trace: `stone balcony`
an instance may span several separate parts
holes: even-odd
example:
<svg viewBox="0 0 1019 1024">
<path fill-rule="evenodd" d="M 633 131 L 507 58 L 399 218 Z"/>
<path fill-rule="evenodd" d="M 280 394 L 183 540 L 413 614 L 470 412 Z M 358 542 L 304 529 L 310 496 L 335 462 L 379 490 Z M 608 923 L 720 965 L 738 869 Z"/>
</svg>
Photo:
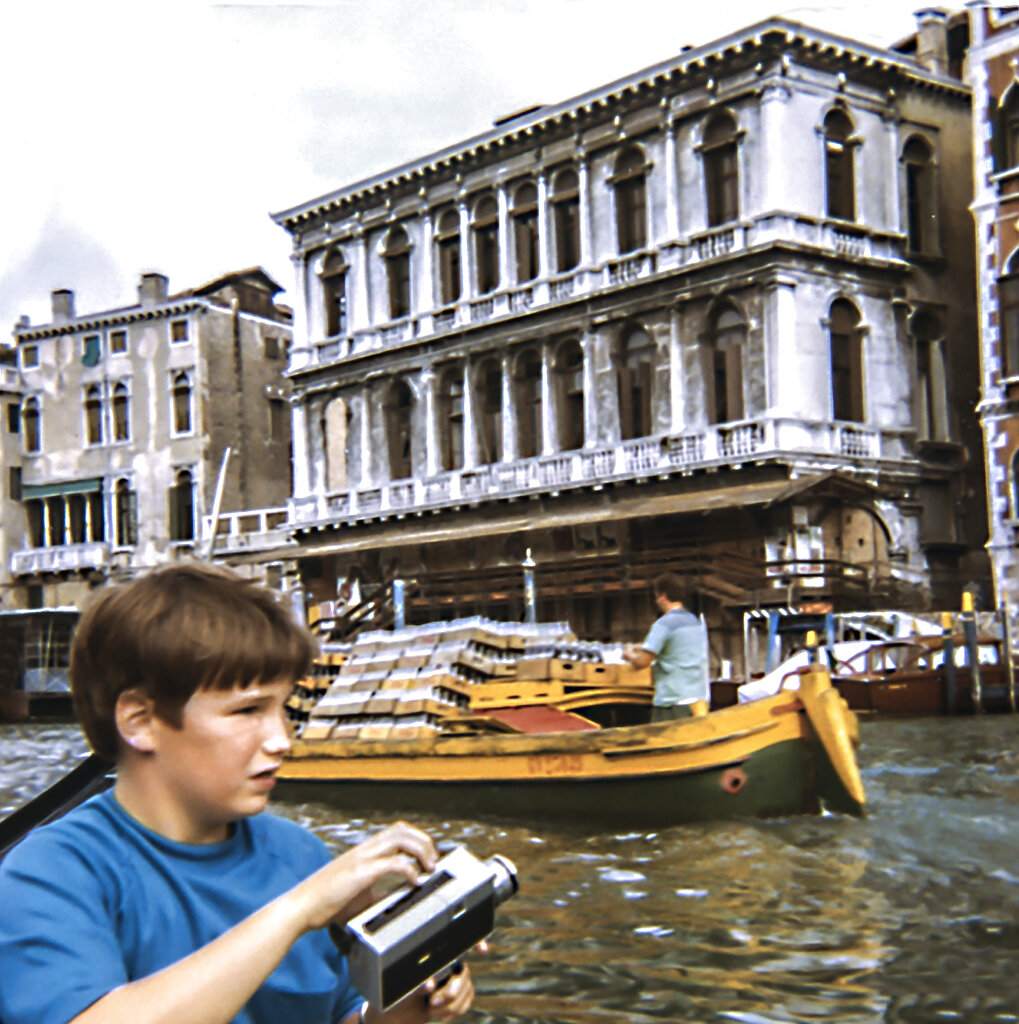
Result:
<svg viewBox="0 0 1019 1024">
<path fill-rule="evenodd" d="M 912 430 L 883 430 L 860 424 L 840 422 L 813 422 L 787 418 L 762 418 L 563 452 L 440 473 L 429 477 L 398 480 L 340 491 L 292 498 L 287 508 L 221 514 L 213 550 L 217 555 L 283 548 L 292 544 L 295 530 L 389 518 L 530 496 L 553 496 L 571 490 L 598 490 L 610 484 L 634 483 L 721 468 L 736 469 L 747 463 L 781 459 L 811 472 L 851 467 L 875 469 L 881 466 L 918 467 Z M 206 537 L 211 524 L 207 517 L 202 528 Z"/>
<path fill-rule="evenodd" d="M 87 542 L 66 545 L 16 550 L 11 554 L 11 573 L 15 576 L 20 576 L 44 573 L 61 573 L 97 570 L 107 567 L 110 562 L 110 546 L 105 542 Z"/>
<path fill-rule="evenodd" d="M 291 371 L 332 364 L 373 351 L 396 347 L 471 326 L 488 323 L 604 293 L 710 261 L 729 258 L 754 248 L 782 243 L 792 247 L 809 248 L 855 260 L 868 260 L 900 265 L 904 262 L 905 236 L 842 221 L 819 220 L 785 212 L 773 212 L 751 220 L 732 223 L 663 244 L 657 248 L 609 258 L 602 263 L 460 301 L 455 307 L 428 311 L 338 337 L 314 341 L 310 348 L 292 350 Z"/>
</svg>

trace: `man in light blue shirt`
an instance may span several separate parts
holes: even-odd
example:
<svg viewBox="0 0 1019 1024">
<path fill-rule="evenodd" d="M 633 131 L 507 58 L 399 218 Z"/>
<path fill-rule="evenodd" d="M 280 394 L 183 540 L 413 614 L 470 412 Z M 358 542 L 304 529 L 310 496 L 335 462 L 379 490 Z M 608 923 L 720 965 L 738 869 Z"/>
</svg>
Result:
<svg viewBox="0 0 1019 1024">
<path fill-rule="evenodd" d="M 686 717 L 692 714 L 692 705 L 699 700 L 710 701 L 707 631 L 704 622 L 685 608 L 686 590 L 684 581 L 675 573 L 665 573 L 654 581 L 655 602 L 662 614 L 652 625 L 641 646 L 630 644 L 624 646 L 623 657 L 632 667 L 641 669 L 651 665 L 654 690 L 651 722 Z"/>
</svg>

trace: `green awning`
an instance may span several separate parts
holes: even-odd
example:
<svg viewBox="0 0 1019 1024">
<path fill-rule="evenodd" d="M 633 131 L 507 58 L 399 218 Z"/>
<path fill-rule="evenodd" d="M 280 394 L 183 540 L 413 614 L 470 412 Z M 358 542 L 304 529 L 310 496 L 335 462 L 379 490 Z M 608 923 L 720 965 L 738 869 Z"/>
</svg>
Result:
<svg viewBox="0 0 1019 1024">
<path fill-rule="evenodd" d="M 81 480 L 61 481 L 32 485 L 22 485 L 22 500 L 62 496 L 72 494 L 90 493 L 102 490 L 102 478 L 91 478 Z"/>
</svg>

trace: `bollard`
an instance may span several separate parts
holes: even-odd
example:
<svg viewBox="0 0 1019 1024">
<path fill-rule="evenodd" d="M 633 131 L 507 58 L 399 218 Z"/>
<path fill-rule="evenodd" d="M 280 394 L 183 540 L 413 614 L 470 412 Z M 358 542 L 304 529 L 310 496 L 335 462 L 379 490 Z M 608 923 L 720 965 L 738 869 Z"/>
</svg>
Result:
<svg viewBox="0 0 1019 1024">
<path fill-rule="evenodd" d="M 402 629 L 405 625 L 405 580 L 398 578 L 393 580 L 394 629 Z"/>
<path fill-rule="evenodd" d="M 1002 643 L 1001 658 L 1010 709 L 1014 714 L 1017 710 L 1017 700 L 1015 676 L 1015 668 L 1011 642 L 1011 627 L 1007 603 L 1003 603 L 1000 609 Z"/>
</svg>

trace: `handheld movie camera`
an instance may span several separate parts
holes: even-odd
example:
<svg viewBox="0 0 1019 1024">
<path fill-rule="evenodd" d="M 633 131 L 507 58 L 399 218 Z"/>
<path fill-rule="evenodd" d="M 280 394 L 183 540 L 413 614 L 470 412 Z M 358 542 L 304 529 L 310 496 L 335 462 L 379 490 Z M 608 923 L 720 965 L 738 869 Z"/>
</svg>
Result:
<svg viewBox="0 0 1019 1024">
<path fill-rule="evenodd" d="M 494 929 L 494 909 L 518 890 L 515 865 L 506 858 L 497 855 L 482 863 L 463 847 L 457 847 L 439 860 L 434 871 L 419 886 L 401 886 L 347 923 L 344 935 L 349 981 L 379 1012 L 387 1009 L 419 987 L 426 980 L 441 973 Z"/>
</svg>

